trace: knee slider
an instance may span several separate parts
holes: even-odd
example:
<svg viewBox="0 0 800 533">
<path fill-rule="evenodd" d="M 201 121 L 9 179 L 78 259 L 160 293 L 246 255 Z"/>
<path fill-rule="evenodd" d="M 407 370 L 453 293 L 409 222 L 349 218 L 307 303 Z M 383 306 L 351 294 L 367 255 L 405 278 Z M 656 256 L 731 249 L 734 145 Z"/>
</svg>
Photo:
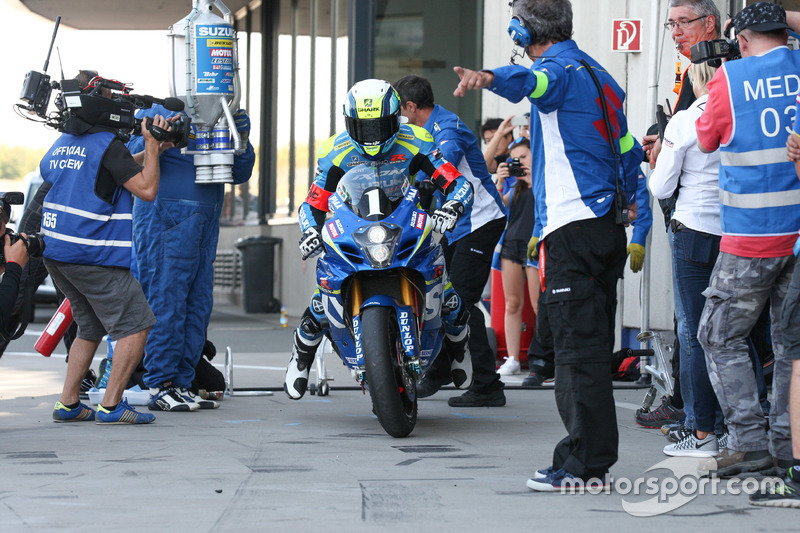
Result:
<svg viewBox="0 0 800 533">
<path fill-rule="evenodd" d="M 323 328 L 318 320 L 311 311 L 310 309 L 306 309 L 300 321 L 299 327 L 303 334 L 309 338 L 315 338 L 321 336 L 323 332 Z"/>
<path fill-rule="evenodd" d="M 469 313 L 462 304 L 461 299 L 455 291 L 451 291 L 450 294 L 446 296 L 442 306 L 442 316 L 445 321 L 456 327 L 462 327 L 466 325 L 469 319 Z"/>
</svg>

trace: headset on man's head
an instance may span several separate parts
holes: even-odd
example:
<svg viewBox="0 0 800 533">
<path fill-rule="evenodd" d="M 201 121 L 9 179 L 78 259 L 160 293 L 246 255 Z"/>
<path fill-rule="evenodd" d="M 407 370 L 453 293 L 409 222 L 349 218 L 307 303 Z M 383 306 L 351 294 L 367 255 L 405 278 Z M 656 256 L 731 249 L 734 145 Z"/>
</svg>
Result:
<svg viewBox="0 0 800 533">
<path fill-rule="evenodd" d="M 536 41 L 536 35 L 534 30 L 526 25 L 522 18 L 517 15 L 512 15 L 507 30 L 511 38 L 515 45 L 524 49 L 525 49 Z M 513 8 L 514 0 L 509 3 L 513 14 Z"/>
<path fill-rule="evenodd" d="M 524 49 L 531 45 L 535 38 L 535 32 L 527 27 L 520 17 L 513 15 L 509 22 L 507 30 L 511 38 L 515 45 Z"/>
</svg>

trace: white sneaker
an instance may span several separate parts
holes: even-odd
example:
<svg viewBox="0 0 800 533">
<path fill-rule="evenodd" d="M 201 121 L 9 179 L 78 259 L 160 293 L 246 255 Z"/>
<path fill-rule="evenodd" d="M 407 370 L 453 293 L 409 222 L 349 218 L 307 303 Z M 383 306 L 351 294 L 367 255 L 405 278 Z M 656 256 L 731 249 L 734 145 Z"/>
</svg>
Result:
<svg viewBox="0 0 800 533">
<path fill-rule="evenodd" d="M 697 439 L 695 432 L 692 432 L 676 443 L 665 446 L 663 450 L 666 455 L 677 457 L 713 457 L 719 455 L 719 450 L 716 436 L 712 432 L 703 439 Z"/>
<path fill-rule="evenodd" d="M 219 407 L 219 403 L 213 400 L 209 399 L 204 399 L 199 396 L 197 396 L 189 390 L 184 388 L 178 388 L 181 395 L 191 407 L 192 404 L 197 405 L 197 409 L 205 410 L 210 409 L 215 409 Z"/>
<path fill-rule="evenodd" d="M 187 412 L 199 409 L 199 405 L 195 403 L 189 403 L 181 394 L 177 387 L 173 387 L 170 383 L 164 383 L 160 388 L 149 388 L 150 397 L 149 406 L 149 410 L 155 410 L 171 412 Z"/>
<path fill-rule="evenodd" d="M 512 357 L 508 357 L 504 363 L 498 368 L 497 373 L 503 376 L 513 375 L 520 374 L 521 367 L 520 362 Z"/>
</svg>

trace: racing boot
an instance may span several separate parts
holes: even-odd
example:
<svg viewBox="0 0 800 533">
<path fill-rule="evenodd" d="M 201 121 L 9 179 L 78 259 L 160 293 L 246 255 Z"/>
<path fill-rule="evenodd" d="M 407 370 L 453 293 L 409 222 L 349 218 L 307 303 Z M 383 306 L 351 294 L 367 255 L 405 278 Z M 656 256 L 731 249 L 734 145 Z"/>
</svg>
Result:
<svg viewBox="0 0 800 533">
<path fill-rule="evenodd" d="M 307 389 L 310 369 L 314 362 L 316 351 L 322 339 L 322 329 L 319 323 L 307 310 L 295 332 L 292 355 L 288 365 L 284 383 L 284 390 L 290 399 L 298 400 L 303 397 Z"/>
<path fill-rule="evenodd" d="M 446 351 L 451 357 L 451 375 L 454 386 L 458 389 L 467 389 L 472 385 L 473 379 L 473 371 L 470 351 L 468 346 L 469 334 L 469 328 L 467 325 L 457 337 L 452 337 L 448 334 L 445 338 L 444 342 Z"/>
</svg>

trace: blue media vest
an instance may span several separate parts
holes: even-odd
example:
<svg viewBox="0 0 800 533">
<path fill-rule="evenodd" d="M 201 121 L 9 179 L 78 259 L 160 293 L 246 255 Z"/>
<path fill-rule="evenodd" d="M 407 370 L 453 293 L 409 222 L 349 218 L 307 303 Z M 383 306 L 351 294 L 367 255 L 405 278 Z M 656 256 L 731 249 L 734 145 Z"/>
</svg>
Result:
<svg viewBox="0 0 800 533">
<path fill-rule="evenodd" d="M 39 164 L 44 182 L 52 183 L 52 187 L 45 198 L 42 213 L 42 226 L 46 247 L 43 255 L 49 259 L 69 263 L 131 268 L 132 213 L 132 195 L 121 186 L 115 191 L 113 203 L 109 204 L 97 196 L 94 189 L 103 156 L 115 137 L 113 133 L 101 132 L 81 135 L 62 134 Z"/>
<path fill-rule="evenodd" d="M 744 58 L 724 64 L 730 95 L 733 124 L 731 137 L 727 143 L 720 146 L 721 164 L 719 178 L 723 238 L 763 237 L 765 246 L 776 240 L 785 240 L 787 235 L 796 235 L 800 225 L 800 184 L 793 165 L 786 157 L 786 139 L 792 132 L 795 96 L 800 90 L 800 53 L 781 46 L 761 56 Z"/>
</svg>

